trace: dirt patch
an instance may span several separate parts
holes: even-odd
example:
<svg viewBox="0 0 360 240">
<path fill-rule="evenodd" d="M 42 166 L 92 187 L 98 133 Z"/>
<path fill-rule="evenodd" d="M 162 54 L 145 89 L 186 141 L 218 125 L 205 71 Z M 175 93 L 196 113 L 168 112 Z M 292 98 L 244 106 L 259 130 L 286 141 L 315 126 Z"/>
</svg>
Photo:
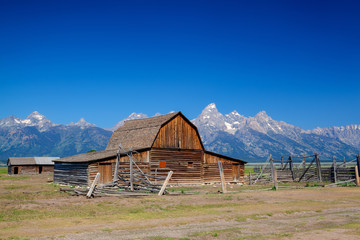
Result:
<svg viewBox="0 0 360 240">
<path fill-rule="evenodd" d="M 359 188 L 319 188 L 287 189 L 283 188 L 278 191 L 269 191 L 267 187 L 234 187 L 229 194 L 217 194 L 217 186 L 176 188 L 169 192 L 177 195 L 151 196 L 132 198 L 106 197 L 87 199 L 82 196 L 72 196 L 59 192 L 59 186 L 48 184 L 48 177 L 34 176 L 29 179 L 0 179 L 0 203 L 2 207 L 0 211 L 0 236 L 4 239 L 8 238 L 55 239 L 178 239 L 183 238 L 200 239 L 307 239 L 315 237 L 319 239 L 358 239 L 360 230 L 358 223 L 360 218 L 360 199 Z"/>
</svg>

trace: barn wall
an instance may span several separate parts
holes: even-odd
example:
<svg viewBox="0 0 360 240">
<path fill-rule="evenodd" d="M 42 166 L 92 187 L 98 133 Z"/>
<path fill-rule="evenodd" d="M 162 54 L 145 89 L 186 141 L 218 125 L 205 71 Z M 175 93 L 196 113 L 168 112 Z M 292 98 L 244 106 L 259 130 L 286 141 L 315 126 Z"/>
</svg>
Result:
<svg viewBox="0 0 360 240">
<path fill-rule="evenodd" d="M 83 186 L 87 186 L 88 184 L 88 164 L 86 163 L 77 164 L 73 163 L 55 163 L 54 168 L 54 183 L 64 184 L 69 185 Z"/>
<path fill-rule="evenodd" d="M 19 175 L 24 174 L 35 174 L 39 173 L 37 171 L 37 166 L 33 165 L 17 166 L 15 166 L 11 165 L 10 168 L 11 169 L 9 174 L 14 174 L 14 171 L 15 167 L 18 167 L 18 173 Z"/>
<path fill-rule="evenodd" d="M 8 174 L 14 174 L 14 171 L 15 167 L 18 167 L 18 174 L 30 174 L 28 175 L 35 174 L 39 174 L 39 165 L 29 165 L 17 166 L 11 165 L 9 166 L 8 167 Z M 54 166 L 52 165 L 42 165 L 43 171 L 42 169 L 42 174 L 47 173 L 52 173 L 54 170 Z"/>
<path fill-rule="evenodd" d="M 203 170 L 202 165 L 202 156 L 203 152 L 200 150 L 188 150 L 180 149 L 182 150 L 162 149 L 152 149 L 150 155 L 150 170 L 151 174 L 157 176 L 162 177 L 166 177 L 169 171 L 173 171 L 174 172 L 170 181 L 170 183 L 175 184 L 193 183 L 194 184 L 202 183 Z"/>
<path fill-rule="evenodd" d="M 96 162 L 89 164 L 88 179 L 89 177 L 89 185 L 94 180 L 96 175 L 98 172 L 103 173 L 100 177 L 100 183 L 104 183 L 111 182 L 110 179 L 112 180 L 113 179 L 116 163 L 117 158 L 115 156 L 114 158 L 103 161 Z M 139 165 L 140 163 L 144 163 L 149 162 L 149 151 L 143 151 L 145 152 L 133 153 L 133 161 L 137 163 Z M 125 156 L 121 156 L 119 160 L 119 168 L 129 168 L 129 165 L 130 159 L 127 155 Z M 105 171 L 106 167 L 100 165 L 106 164 L 108 163 L 112 164 L 111 165 L 111 170 L 109 171 Z M 148 171 L 148 168 L 144 170 Z M 104 176 L 105 173 L 108 176 Z M 148 166 L 148 164 L 145 165 Z"/>
<path fill-rule="evenodd" d="M 43 167 L 42 174 L 47 173 L 53 173 L 54 171 L 54 166 L 52 165 L 48 166 L 50 165 L 43 165 Z"/>
<path fill-rule="evenodd" d="M 106 183 L 102 180 L 104 179 L 108 179 L 113 178 L 113 173 L 115 168 L 116 158 L 115 156 L 114 158 L 103 161 L 95 162 L 89 164 L 88 175 L 89 183 L 88 181 L 89 186 L 93 181 L 94 180 L 97 173 L 100 172 L 100 178 L 100 183 Z M 111 171 L 105 173 L 110 175 L 112 176 L 103 176 L 103 172 L 101 172 L 99 171 L 101 170 L 99 166 L 101 164 L 107 164 L 105 163 L 111 164 Z"/>
<path fill-rule="evenodd" d="M 193 149 L 202 149 L 201 140 L 196 131 L 182 116 L 179 115 L 176 117 L 161 128 L 154 142 L 153 147 L 156 148 L 170 148 Z"/>
<path fill-rule="evenodd" d="M 233 161 L 214 155 L 208 153 L 204 153 L 204 182 L 219 182 L 220 180 L 220 175 L 218 165 L 218 161 L 221 161 L 223 166 L 224 172 L 224 174 L 226 182 L 244 182 L 244 164 Z"/>
</svg>

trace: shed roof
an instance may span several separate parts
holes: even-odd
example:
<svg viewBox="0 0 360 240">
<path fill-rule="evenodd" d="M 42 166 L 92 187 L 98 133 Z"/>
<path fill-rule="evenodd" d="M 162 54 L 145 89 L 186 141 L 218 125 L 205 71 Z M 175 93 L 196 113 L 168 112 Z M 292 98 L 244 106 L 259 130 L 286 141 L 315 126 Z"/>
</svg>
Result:
<svg viewBox="0 0 360 240">
<path fill-rule="evenodd" d="M 219 157 L 227 159 L 233 161 L 240 162 L 246 164 L 247 162 L 243 160 L 234 158 L 220 154 L 213 152 L 209 151 L 205 151 L 205 153 Z"/>
<path fill-rule="evenodd" d="M 120 142 L 123 148 L 128 149 L 132 148 L 133 149 L 150 148 L 152 145 L 161 127 L 173 118 L 182 112 L 177 112 L 155 117 L 148 118 L 135 120 L 130 120 L 125 122 L 123 126 L 119 127 L 113 134 L 105 150 L 118 149 Z"/>
<path fill-rule="evenodd" d="M 104 151 L 99 151 L 86 153 L 80 154 L 73 156 L 68 157 L 55 160 L 54 161 L 54 162 L 73 163 L 82 163 L 96 161 L 100 161 L 105 159 L 112 158 L 117 156 L 117 150 L 102 150 Z M 125 155 L 130 152 L 128 151 L 122 150 L 119 155 Z M 133 152 L 139 152 L 147 149 L 132 149 Z"/>
<path fill-rule="evenodd" d="M 107 158 L 114 157 L 117 155 L 117 151 L 115 150 L 104 150 L 102 151 L 90 152 L 76 155 L 59 159 L 53 161 L 56 162 L 66 162 L 73 163 L 88 162 L 105 159 Z"/>
<path fill-rule="evenodd" d="M 10 157 L 7 164 L 10 165 L 54 165 L 53 160 L 59 159 L 59 157 Z"/>
</svg>

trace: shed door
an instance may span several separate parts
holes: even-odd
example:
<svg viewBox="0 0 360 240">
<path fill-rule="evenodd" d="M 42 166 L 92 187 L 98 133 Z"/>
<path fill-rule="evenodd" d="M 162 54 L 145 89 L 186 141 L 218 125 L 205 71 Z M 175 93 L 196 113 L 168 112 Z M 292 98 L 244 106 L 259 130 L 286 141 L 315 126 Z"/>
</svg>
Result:
<svg viewBox="0 0 360 240">
<path fill-rule="evenodd" d="M 240 179 L 240 165 L 238 164 L 232 164 L 232 171 L 233 181 L 239 181 Z"/>
<path fill-rule="evenodd" d="M 100 180 L 101 181 L 99 182 L 103 184 L 108 183 L 112 181 L 112 164 L 110 163 L 99 163 Z"/>
</svg>

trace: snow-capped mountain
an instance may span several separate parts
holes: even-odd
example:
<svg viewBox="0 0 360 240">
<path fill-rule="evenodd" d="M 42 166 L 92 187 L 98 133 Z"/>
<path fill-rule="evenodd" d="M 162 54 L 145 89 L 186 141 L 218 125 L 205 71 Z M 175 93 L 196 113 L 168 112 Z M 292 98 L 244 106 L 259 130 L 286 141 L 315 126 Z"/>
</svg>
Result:
<svg viewBox="0 0 360 240">
<path fill-rule="evenodd" d="M 305 131 L 308 133 L 311 133 L 332 138 L 338 139 L 338 140 L 356 148 L 360 149 L 360 125 L 348 125 L 344 126 L 338 127 L 337 126 L 325 128 L 319 128 L 319 127 L 309 131 Z"/>
<path fill-rule="evenodd" d="M 135 113 L 135 112 L 131 114 L 126 118 L 122 120 L 117 123 L 110 129 L 108 130 L 114 131 L 120 127 L 120 126 L 124 125 L 125 121 L 132 120 L 148 118 L 149 116 L 145 114 L 141 113 Z M 152 117 L 161 116 L 162 114 L 158 112 Z M 172 113 L 175 111 L 171 111 L 168 113 Z"/>
<path fill-rule="evenodd" d="M 47 129 L 56 125 L 57 124 L 54 124 L 43 115 L 36 111 L 35 111 L 29 115 L 26 119 L 21 119 L 14 116 L 10 116 L 6 118 L 0 119 L 0 127 L 19 128 L 20 128 L 28 126 L 36 126 L 39 130 L 43 131 Z"/>
<path fill-rule="evenodd" d="M 82 118 L 76 123 L 71 122 L 69 125 L 54 124 L 43 115 L 36 111 L 29 115 L 26 119 L 23 119 L 12 116 L 0 119 L 0 160 L 4 160 L 11 156 L 15 157 L 36 156 L 50 156 L 48 155 L 63 157 L 83 153 L 92 149 L 101 150 L 105 148 L 111 136 L 112 132 L 97 127 L 93 124 L 87 122 Z"/>
<path fill-rule="evenodd" d="M 88 122 L 83 118 L 82 118 L 77 122 L 76 123 L 70 122 L 71 123 L 67 126 L 77 126 L 83 129 L 85 128 L 92 127 L 96 127 L 96 125 Z"/>
<path fill-rule="evenodd" d="M 125 121 L 132 120 L 147 118 L 148 118 L 148 115 L 141 113 L 135 113 L 135 112 L 131 114 L 126 118 L 120 121 L 111 128 L 111 131 L 115 131 L 118 128 L 123 125 Z M 159 114 L 158 112 L 157 114 Z"/>
<path fill-rule="evenodd" d="M 315 129 L 310 131 L 306 131 L 300 128 L 282 121 L 278 121 L 274 120 L 263 111 L 260 112 L 253 117 L 245 117 L 234 111 L 224 116 L 218 111 L 214 103 L 207 106 L 197 118 L 192 121 L 198 128 L 206 149 L 244 159 L 265 159 L 270 153 L 276 157 L 292 155 L 301 155 L 305 153 L 310 154 L 317 152 L 327 159 L 333 156 L 341 157 L 353 157 L 360 149 L 360 129 L 359 125 L 354 125 L 342 127 L 337 127 L 321 129 Z"/>
<path fill-rule="evenodd" d="M 281 121 L 273 120 L 264 110 L 252 117 L 246 117 L 240 114 L 236 110 L 224 115 L 217 110 L 216 106 L 213 102 L 207 106 L 198 117 L 192 121 L 198 129 L 206 149 L 245 160 L 254 161 L 263 161 L 270 153 L 276 158 L 283 156 L 319 153 L 322 160 L 334 156 L 338 159 L 352 159 L 360 150 L 360 125 L 349 125 L 341 127 L 318 128 L 306 131 L 296 126 Z M 63 157 L 85 152 L 93 149 L 104 150 L 113 132 L 128 120 L 147 118 L 147 114 L 139 113 L 133 113 L 128 117 L 120 121 L 110 130 L 103 129 L 87 122 L 82 117 L 78 122 L 65 125 L 55 124 L 36 111 L 29 115 L 25 120 L 12 116 L 0 119 L 0 160 L 4 160 L 11 156 L 58 156 Z M 162 115 L 158 113 L 154 116 Z"/>
</svg>

